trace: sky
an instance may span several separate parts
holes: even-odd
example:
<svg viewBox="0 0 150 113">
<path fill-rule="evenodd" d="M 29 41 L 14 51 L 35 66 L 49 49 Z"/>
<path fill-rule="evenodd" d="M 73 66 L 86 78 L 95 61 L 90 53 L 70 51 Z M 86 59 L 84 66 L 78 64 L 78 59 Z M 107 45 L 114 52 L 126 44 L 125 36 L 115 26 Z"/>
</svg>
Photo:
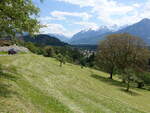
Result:
<svg viewBox="0 0 150 113">
<path fill-rule="evenodd" d="M 111 28 L 113 27 L 117 28 L 121 26 L 124 26 L 132 24 L 137 22 L 143 19 L 144 18 L 150 18 L 150 0 L 44 0 L 41 4 L 40 0 L 33 0 L 33 2 L 36 6 L 40 8 L 40 13 L 38 17 L 38 21 L 39 20 L 41 24 L 45 25 L 46 27 L 40 29 L 41 34 L 42 33 L 51 33 L 62 34 L 68 37 L 70 37 L 74 34 L 82 30 L 87 29 L 94 29 L 94 30 L 102 28 L 103 26 L 107 26 Z"/>
</svg>

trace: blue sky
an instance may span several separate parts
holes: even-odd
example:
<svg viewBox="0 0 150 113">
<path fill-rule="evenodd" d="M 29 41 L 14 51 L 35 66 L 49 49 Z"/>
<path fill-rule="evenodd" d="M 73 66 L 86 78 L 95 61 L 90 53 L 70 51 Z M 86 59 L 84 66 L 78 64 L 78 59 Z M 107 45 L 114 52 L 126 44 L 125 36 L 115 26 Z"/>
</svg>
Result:
<svg viewBox="0 0 150 113">
<path fill-rule="evenodd" d="M 132 24 L 139 21 L 144 18 L 150 18 L 150 0 L 46 0 L 42 3 L 38 0 L 33 0 L 34 4 L 36 4 L 41 10 L 41 11 L 38 18 L 41 23 L 42 24 L 46 25 L 46 27 L 41 29 L 41 33 L 56 33 L 65 35 L 69 37 L 78 32 L 81 30 L 92 28 L 90 29 L 99 29 L 103 26 L 107 26 L 111 28 L 114 26 L 122 26 Z"/>
</svg>

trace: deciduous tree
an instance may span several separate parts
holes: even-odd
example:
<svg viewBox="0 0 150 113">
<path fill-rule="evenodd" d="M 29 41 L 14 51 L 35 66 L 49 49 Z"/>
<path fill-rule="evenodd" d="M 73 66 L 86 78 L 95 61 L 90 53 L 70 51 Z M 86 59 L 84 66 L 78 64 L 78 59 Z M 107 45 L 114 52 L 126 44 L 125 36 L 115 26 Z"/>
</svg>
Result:
<svg viewBox="0 0 150 113">
<path fill-rule="evenodd" d="M 146 47 L 145 43 L 139 38 L 125 33 L 123 34 L 113 34 L 106 37 L 106 38 L 107 39 L 100 43 L 98 53 L 98 60 L 100 64 L 99 64 L 105 71 L 110 73 L 111 77 L 115 69 L 118 74 L 120 74 L 122 78 L 127 84 L 127 91 L 129 91 L 130 83 L 131 81 L 135 81 L 139 77 L 139 73 L 141 74 L 145 71 L 147 70 L 149 54 L 149 50 Z"/>
<path fill-rule="evenodd" d="M 60 67 L 62 67 L 62 64 L 65 64 L 65 58 L 62 54 L 58 54 L 56 57 L 56 58 L 60 63 Z"/>
<path fill-rule="evenodd" d="M 36 18 L 39 12 L 39 9 L 33 4 L 32 0 L 0 0 L 0 37 L 13 36 L 14 36 L 19 33 L 27 32 L 32 33 L 38 32 L 38 31 L 40 27 L 39 23 Z"/>
</svg>

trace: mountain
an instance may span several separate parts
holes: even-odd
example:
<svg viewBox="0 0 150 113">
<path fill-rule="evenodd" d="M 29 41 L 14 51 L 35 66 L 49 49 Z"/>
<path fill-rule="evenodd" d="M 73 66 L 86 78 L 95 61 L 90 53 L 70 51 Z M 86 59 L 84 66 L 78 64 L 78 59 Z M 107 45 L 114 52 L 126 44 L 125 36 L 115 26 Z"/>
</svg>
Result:
<svg viewBox="0 0 150 113">
<path fill-rule="evenodd" d="M 94 44 L 96 40 L 94 39 L 98 39 L 100 36 L 109 32 L 111 32 L 107 27 L 103 27 L 97 30 L 87 29 L 89 30 L 83 30 L 73 36 L 69 42 L 69 43 L 74 45 L 79 44 Z"/>
<path fill-rule="evenodd" d="M 91 45 L 98 44 L 100 40 L 105 39 L 103 38 L 107 36 L 108 35 L 118 33 L 129 33 L 129 34 L 137 36 L 141 38 L 148 44 L 150 44 L 150 19 L 145 18 L 145 19 L 142 20 L 132 25 L 124 27 L 122 27 L 118 30 L 116 31 L 108 29 L 110 28 L 105 27 L 96 31 L 92 30 L 84 31 L 82 31 L 74 35 L 71 40 L 70 43 L 74 45 L 75 43 L 75 45 L 82 44 L 87 44 Z"/>
<path fill-rule="evenodd" d="M 61 34 L 52 34 L 51 33 L 47 34 L 47 35 L 55 37 L 64 42 L 68 42 L 69 41 L 69 37 L 67 37 Z"/>
<path fill-rule="evenodd" d="M 137 36 L 141 38 L 148 44 L 150 44 L 150 19 L 144 18 L 146 19 L 144 19 L 139 22 L 129 26 L 118 31 L 115 33 L 129 33 L 129 34 Z"/>
<path fill-rule="evenodd" d="M 57 46 L 61 46 L 68 45 L 68 44 L 63 42 L 56 38 L 56 37 L 43 34 L 40 34 L 32 37 L 28 35 L 24 36 L 23 39 L 23 40 L 27 42 L 31 42 L 42 45 L 46 45 Z"/>
</svg>

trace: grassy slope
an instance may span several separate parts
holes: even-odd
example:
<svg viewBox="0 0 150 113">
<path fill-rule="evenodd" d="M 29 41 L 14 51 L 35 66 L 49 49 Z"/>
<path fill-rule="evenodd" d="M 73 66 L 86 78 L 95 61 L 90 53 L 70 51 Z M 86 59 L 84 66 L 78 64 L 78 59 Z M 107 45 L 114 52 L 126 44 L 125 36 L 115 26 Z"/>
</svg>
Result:
<svg viewBox="0 0 150 113">
<path fill-rule="evenodd" d="M 123 91 L 123 87 L 119 85 L 119 81 L 111 81 L 106 78 L 108 75 L 105 73 L 87 68 L 81 69 L 80 66 L 73 65 L 68 63 L 61 68 L 56 60 L 51 58 L 43 58 L 45 57 L 29 54 L 23 54 L 25 55 L 7 56 L 0 56 L 0 61 L 12 72 L 9 74 L 1 75 L 0 80 L 0 113 L 61 113 L 145 113 L 143 112 L 150 113 L 150 92 L 145 90 L 133 89 L 131 90 L 135 93 L 128 94 Z M 17 70 L 16 72 L 15 67 Z"/>
</svg>

